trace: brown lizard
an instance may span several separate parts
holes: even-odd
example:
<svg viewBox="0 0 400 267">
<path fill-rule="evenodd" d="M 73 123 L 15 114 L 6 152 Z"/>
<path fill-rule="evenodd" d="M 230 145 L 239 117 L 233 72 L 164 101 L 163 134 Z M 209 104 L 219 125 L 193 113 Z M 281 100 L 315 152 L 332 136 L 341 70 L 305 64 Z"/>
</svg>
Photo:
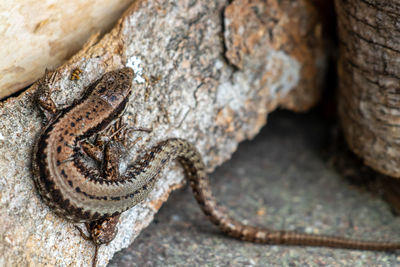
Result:
<svg viewBox="0 0 400 267">
<path fill-rule="evenodd" d="M 245 225 L 231 218 L 218 206 L 212 193 L 202 157 L 193 144 L 183 139 L 173 138 L 162 141 L 150 149 L 141 157 L 130 164 L 124 173 L 119 173 L 119 162 L 123 152 L 124 134 L 115 135 L 106 142 L 91 143 L 87 140 L 96 134 L 107 135 L 111 126 L 120 118 L 129 100 L 134 72 L 128 67 L 107 73 L 103 77 L 88 87 L 83 97 L 64 109 L 58 110 L 48 94 L 49 85 L 54 74 L 48 74 L 40 81 L 38 102 L 48 120 L 38 139 L 33 156 L 33 168 L 35 184 L 43 200 L 60 216 L 73 221 L 86 223 L 97 250 L 98 245 L 111 242 L 115 236 L 119 214 L 141 202 L 153 188 L 162 170 L 175 160 L 181 164 L 198 203 L 206 216 L 225 233 L 235 238 L 257 243 L 308 246 L 321 246 L 351 249 L 374 250 L 400 250 L 400 243 L 363 241 L 331 236 L 314 235 L 289 231 L 280 231 Z M 97 162 L 99 167 L 90 166 L 85 159 L 90 158 Z M 122 133 L 121 127 L 115 131 Z"/>
</svg>

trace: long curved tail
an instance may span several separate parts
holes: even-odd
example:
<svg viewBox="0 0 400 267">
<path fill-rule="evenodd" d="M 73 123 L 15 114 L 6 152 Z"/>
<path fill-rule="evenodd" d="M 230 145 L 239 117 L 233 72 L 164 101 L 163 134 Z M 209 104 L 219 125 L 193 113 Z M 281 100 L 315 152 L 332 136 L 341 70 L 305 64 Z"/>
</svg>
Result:
<svg viewBox="0 0 400 267">
<path fill-rule="evenodd" d="M 249 226 L 243 224 L 229 217 L 223 209 L 217 205 L 215 198 L 213 197 L 207 174 L 200 156 L 195 148 L 190 143 L 176 138 L 176 142 L 181 143 L 181 147 L 185 147 L 184 152 L 177 157 L 179 161 L 185 169 L 186 176 L 190 183 L 196 200 L 204 213 L 213 223 L 219 227 L 221 231 L 235 238 L 246 241 L 258 243 L 309 246 L 319 246 L 348 249 L 388 251 L 396 250 L 400 249 L 400 242 L 395 243 L 387 242 L 381 242 L 358 240 L 332 236 L 316 235 L 303 233 L 299 233 L 291 231 L 278 231 L 265 228 Z"/>
</svg>

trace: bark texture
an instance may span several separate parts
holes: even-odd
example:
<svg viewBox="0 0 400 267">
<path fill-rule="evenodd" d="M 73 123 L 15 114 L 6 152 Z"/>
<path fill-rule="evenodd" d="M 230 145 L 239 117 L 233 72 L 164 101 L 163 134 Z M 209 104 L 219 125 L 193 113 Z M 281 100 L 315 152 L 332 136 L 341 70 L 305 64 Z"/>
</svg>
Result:
<svg viewBox="0 0 400 267">
<path fill-rule="evenodd" d="M 367 165 L 384 174 L 399 178 L 400 174 L 400 46 L 400 5 L 399 1 L 393 0 L 380 1 L 376 0 L 356 0 L 350 1 L 336 0 L 336 7 L 338 18 L 338 25 L 340 44 L 340 58 L 338 66 L 339 80 L 339 113 L 345 136 L 350 147 L 355 153 L 362 157 Z"/>
<path fill-rule="evenodd" d="M 58 74 L 52 87 L 52 97 L 58 105 L 68 105 L 81 95 L 84 87 L 101 77 L 105 72 L 127 65 L 134 69 L 136 76 L 133 82 L 134 91 L 123 119 L 128 125 L 154 129 L 150 134 L 140 133 L 132 136 L 132 142 L 142 136 L 127 156 L 127 160 L 133 160 L 136 154 L 166 138 L 177 137 L 187 139 L 196 145 L 203 157 L 209 171 L 230 158 L 240 141 L 254 137 L 265 123 L 268 113 L 280 106 L 296 110 L 307 110 L 317 101 L 325 66 L 324 48 L 320 32 L 321 26 L 315 8 L 306 1 L 252 1 L 234 1 L 231 5 L 225 0 L 207 2 L 201 1 L 136 1 L 126 12 L 112 31 L 99 40 L 92 38 L 80 52 L 58 69 Z M 34 100 L 36 84 L 25 93 L 0 104 L 0 226 L 0 265 L 33 265 L 81 266 L 91 264 L 94 250 L 93 244 L 82 239 L 72 223 L 55 215 L 40 199 L 33 185 L 30 160 L 33 146 L 42 125 L 42 116 Z M 114 253 L 129 244 L 149 222 L 173 189 L 183 185 L 183 175 L 181 167 L 177 165 L 166 170 L 147 199 L 141 204 L 122 214 L 117 237 L 109 245 L 100 247 L 98 266 L 104 266 Z M 238 15 L 242 25 L 234 24 Z M 241 56 L 234 60 L 235 51 Z"/>
</svg>

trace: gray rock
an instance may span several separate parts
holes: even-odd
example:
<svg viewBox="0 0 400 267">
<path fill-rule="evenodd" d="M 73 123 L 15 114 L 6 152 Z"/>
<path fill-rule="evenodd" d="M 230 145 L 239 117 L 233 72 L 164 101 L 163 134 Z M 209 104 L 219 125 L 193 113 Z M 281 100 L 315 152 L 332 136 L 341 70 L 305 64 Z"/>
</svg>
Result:
<svg viewBox="0 0 400 267">
<path fill-rule="evenodd" d="M 295 110 L 307 110 L 318 100 L 320 83 L 325 67 L 325 56 L 320 36 L 302 36 L 305 38 L 291 38 L 312 31 L 319 24 L 315 17 L 315 10 L 307 7 L 306 3 L 268 7 L 261 5 L 257 9 L 244 5 L 249 11 L 245 14 L 257 24 L 243 24 L 243 28 L 233 27 L 230 13 L 221 16 L 227 3 L 223 1 L 211 1 L 207 5 L 202 1 L 177 2 L 173 5 L 168 1 L 135 1 L 113 30 L 96 43 L 96 36 L 89 40 L 86 46 L 66 64 L 57 69 L 58 74 L 52 86 L 52 96 L 58 105 L 69 105 L 83 93 L 83 88 L 102 76 L 105 72 L 127 65 L 135 69 L 134 91 L 124 117 L 127 124 L 154 129 L 150 134 L 138 133 L 132 136 L 132 140 L 142 137 L 126 157 L 132 160 L 145 149 L 168 137 L 184 138 L 194 143 L 203 156 L 209 171 L 229 159 L 240 141 L 254 137 L 265 123 L 268 112 L 282 106 Z M 41 127 L 43 118 L 34 100 L 36 84 L 19 96 L 0 103 L 0 265 L 7 266 L 79 266 L 91 264 L 94 250 L 93 244 L 82 239 L 71 222 L 57 216 L 41 201 L 32 181 L 31 164 L 32 150 Z M 134 239 L 152 220 L 154 215 L 172 190 L 182 185 L 183 173 L 179 165 L 173 165 L 163 173 L 153 191 L 143 203 L 122 214 L 117 237 L 107 246 L 101 246 L 99 253 L 99 266 L 104 266 L 116 251 L 128 246 Z M 224 47 L 224 39 L 234 34 L 236 39 L 242 30 L 244 45 L 249 37 L 255 46 Z M 261 11 L 268 15 L 278 14 L 281 20 L 278 24 L 269 25 L 254 18 L 255 12 Z M 245 49 L 240 58 L 241 65 L 239 69 L 224 55 L 225 49 Z M 71 74 L 77 68 L 82 69 L 79 80 L 71 80 Z M 301 26 L 296 24 L 299 17 L 303 18 Z M 287 40 L 294 42 L 288 45 Z"/>
</svg>

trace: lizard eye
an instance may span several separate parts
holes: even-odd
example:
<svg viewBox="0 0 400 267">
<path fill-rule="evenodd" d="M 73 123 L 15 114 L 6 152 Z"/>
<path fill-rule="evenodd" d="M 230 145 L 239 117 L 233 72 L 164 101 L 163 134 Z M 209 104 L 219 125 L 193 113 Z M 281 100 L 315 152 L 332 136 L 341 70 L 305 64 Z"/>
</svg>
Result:
<svg viewBox="0 0 400 267">
<path fill-rule="evenodd" d="M 115 95 L 111 95 L 109 99 L 112 103 L 113 102 L 118 99 L 117 98 Z"/>
</svg>

